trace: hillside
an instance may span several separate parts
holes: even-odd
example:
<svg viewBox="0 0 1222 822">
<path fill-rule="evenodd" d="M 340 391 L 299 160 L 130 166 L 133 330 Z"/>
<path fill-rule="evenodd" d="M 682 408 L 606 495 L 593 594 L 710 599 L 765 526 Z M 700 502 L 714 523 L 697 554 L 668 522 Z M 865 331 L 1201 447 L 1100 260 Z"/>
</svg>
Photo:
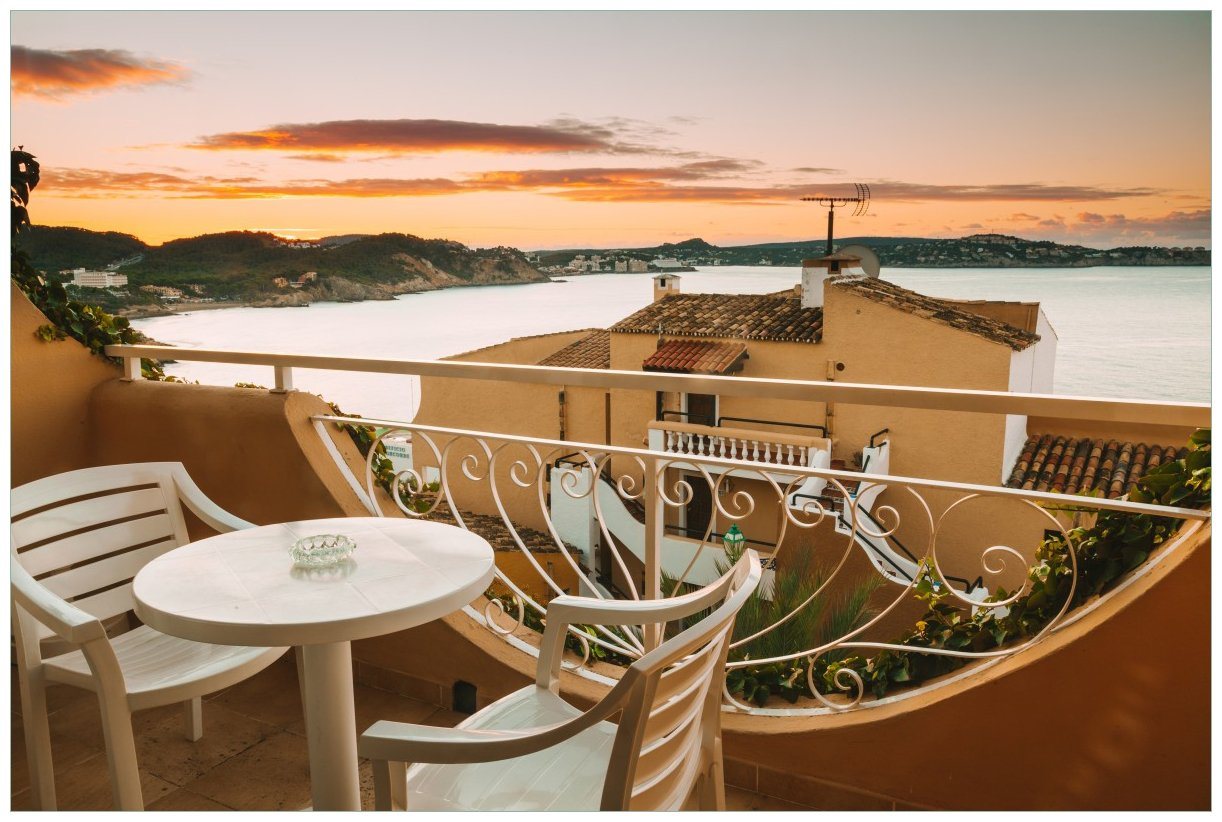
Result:
<svg viewBox="0 0 1222 822">
<path fill-rule="evenodd" d="M 970 267 L 974 268 L 1059 267 L 1171 265 L 1210 265 L 1209 249 L 1201 248 L 1128 247 L 1100 249 L 993 234 L 951 239 L 938 239 L 899 237 L 853 237 L 836 239 L 835 247 L 857 244 L 869 246 L 877 253 L 884 267 Z M 608 264 L 624 259 L 652 260 L 659 257 L 675 258 L 688 265 L 754 265 L 799 266 L 804 258 L 822 256 L 826 249 L 826 239 L 817 239 L 719 247 L 697 238 L 681 242 L 641 248 L 548 250 L 536 252 L 538 263 L 553 274 L 565 268 L 578 256 L 589 257 L 595 254 Z"/>
<path fill-rule="evenodd" d="M 145 312 L 175 297 L 168 290 L 154 296 L 150 287 L 181 290 L 184 300 L 241 301 L 259 305 L 302 305 L 317 300 L 389 299 L 395 295 L 455 286 L 547 282 L 547 277 L 525 260 L 525 255 L 513 248 L 472 249 L 449 240 L 428 240 L 407 234 L 349 235 L 313 241 L 288 241 L 265 232 L 231 232 L 174 240 L 152 248 L 127 235 L 62 228 L 38 228 L 20 243 L 36 267 L 51 275 L 77 267 L 96 269 L 118 265 L 114 270 L 129 277 L 127 289 L 92 289 L 90 295 L 113 311 L 142 304 Z"/>
<path fill-rule="evenodd" d="M 53 272 L 80 267 L 97 269 L 138 254 L 147 252 L 149 247 L 136 237 L 116 232 L 96 232 L 74 227 L 56 227 L 32 226 L 28 232 L 23 232 L 17 242 L 17 247 L 27 252 L 35 267 L 46 272 Z"/>
</svg>

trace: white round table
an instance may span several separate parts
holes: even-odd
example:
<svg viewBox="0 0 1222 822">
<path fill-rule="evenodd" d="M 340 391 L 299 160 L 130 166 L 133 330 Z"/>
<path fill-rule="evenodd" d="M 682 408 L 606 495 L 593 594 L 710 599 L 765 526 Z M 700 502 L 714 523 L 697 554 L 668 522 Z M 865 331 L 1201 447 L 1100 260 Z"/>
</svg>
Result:
<svg viewBox="0 0 1222 822">
<path fill-rule="evenodd" d="M 426 521 L 376 518 L 335 518 L 271 525 L 217 535 L 170 551 L 145 565 L 133 580 L 136 615 L 148 626 L 172 636 L 216 644 L 273 647 L 303 646 L 305 707 L 313 802 L 315 810 L 360 810 L 360 801 L 350 641 L 415 627 L 461 609 L 485 591 L 494 575 L 493 551 L 484 539 L 458 527 Z M 296 539 L 319 534 L 344 534 L 356 540 L 355 553 L 341 565 L 325 569 L 296 568 L 287 551 Z"/>
</svg>

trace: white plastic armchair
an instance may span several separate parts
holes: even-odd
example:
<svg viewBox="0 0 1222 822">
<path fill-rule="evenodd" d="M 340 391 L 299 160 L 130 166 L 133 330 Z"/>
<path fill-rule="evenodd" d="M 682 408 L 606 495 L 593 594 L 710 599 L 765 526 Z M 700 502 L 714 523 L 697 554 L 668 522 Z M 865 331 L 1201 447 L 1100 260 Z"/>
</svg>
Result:
<svg viewBox="0 0 1222 822">
<path fill-rule="evenodd" d="M 535 683 L 499 700 L 452 729 L 378 721 L 359 740 L 359 754 L 373 760 L 376 808 L 383 811 L 402 806 L 415 810 L 680 810 L 695 791 L 701 810 L 725 809 L 720 728 L 720 704 L 729 641 L 736 615 L 760 581 L 762 571 L 756 552 L 748 550 L 727 574 L 706 588 L 675 598 L 645 601 L 619 601 L 560 596 L 549 604 Z M 664 623 L 685 618 L 712 607 L 711 614 L 636 660 L 600 702 L 584 713 L 559 695 L 559 677 L 567 627 L 576 624 L 637 625 Z M 618 714 L 618 724 L 607 721 Z"/>
<path fill-rule="evenodd" d="M 11 602 L 24 730 L 32 791 L 37 808 L 55 809 L 56 799 L 45 688 L 55 682 L 95 691 L 100 706 L 115 803 L 119 810 L 144 809 L 130 716 L 133 711 L 183 702 L 187 738 L 196 742 L 202 735 L 202 696 L 240 682 L 275 661 L 286 648 L 252 648 L 204 644 L 167 636 L 143 625 L 109 638 L 102 622 L 132 610 L 131 580 L 143 566 L 156 557 L 189 541 L 182 503 L 212 529 L 225 532 L 253 526 L 209 501 L 178 462 L 105 466 L 69 472 L 22 485 L 11 492 L 10 560 Z M 42 641 L 54 636 L 74 649 L 43 659 Z"/>
</svg>

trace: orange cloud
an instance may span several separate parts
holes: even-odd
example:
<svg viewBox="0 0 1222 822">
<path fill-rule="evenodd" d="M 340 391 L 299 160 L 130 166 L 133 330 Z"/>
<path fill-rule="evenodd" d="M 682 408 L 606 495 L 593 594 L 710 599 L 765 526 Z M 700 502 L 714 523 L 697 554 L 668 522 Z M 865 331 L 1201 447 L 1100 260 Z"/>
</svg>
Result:
<svg viewBox="0 0 1222 822">
<path fill-rule="evenodd" d="M 761 166 L 760 162 L 721 158 L 665 167 L 602 167 L 532 170 L 494 171 L 472 175 L 467 183 L 475 187 L 514 189 L 608 187 L 623 187 L 630 190 L 637 187 L 654 185 L 662 181 L 688 181 L 721 178 L 754 170 Z"/>
<path fill-rule="evenodd" d="M 105 197 L 120 192 L 133 195 L 148 194 L 165 194 L 180 198 L 237 199 L 265 198 L 291 196 L 374 197 L 426 196 L 460 193 L 465 189 L 461 184 L 444 178 L 394 179 L 363 178 L 333 181 L 319 179 L 293 180 L 282 183 L 271 183 L 252 177 L 191 177 L 155 172 L 116 172 L 92 169 L 66 169 L 44 175 L 40 190 L 52 195 L 61 194 L 79 198 Z"/>
<path fill-rule="evenodd" d="M 847 186 L 831 189 L 807 185 L 745 186 L 677 186 L 660 183 L 668 178 L 662 174 L 656 174 L 639 184 L 596 187 L 576 187 L 553 192 L 557 196 L 583 201 L 626 202 L 704 201 L 725 203 L 782 202 L 812 196 L 851 196 Z M 869 183 L 874 198 L 901 202 L 1004 201 L 1083 202 L 1149 196 L 1157 192 L 1152 189 L 1114 189 L 1086 186 L 1049 186 L 1040 184 L 942 185 L 882 181 Z"/>
<path fill-rule="evenodd" d="M 299 156 L 309 153 L 364 152 L 390 153 L 464 151 L 523 153 L 616 151 L 622 148 L 615 143 L 613 130 L 605 126 L 571 123 L 537 126 L 521 126 L 434 119 L 369 120 L 365 119 L 299 124 L 282 124 L 255 131 L 221 133 L 204 137 L 189 147 L 208 150 L 288 150 Z"/>
<path fill-rule="evenodd" d="M 187 76 L 187 70 L 178 64 L 155 60 L 142 59 L 124 50 L 91 49 L 61 51 L 33 49 L 13 44 L 11 48 L 11 89 L 13 95 L 50 99 L 111 89 L 183 81 Z"/>
<path fill-rule="evenodd" d="M 89 169 L 69 169 L 47 174 L 43 185 L 48 192 L 63 192 L 76 197 L 100 196 L 111 192 L 162 193 L 177 197 L 236 199 L 267 197 L 420 197 L 479 192 L 530 191 L 580 202 L 699 202 L 729 204 L 766 205 L 797 201 L 800 197 L 850 193 L 840 190 L 798 185 L 745 186 L 709 183 L 722 178 L 740 176 L 761 166 L 756 162 L 723 158 L 661 167 L 597 167 L 490 171 L 472 174 L 463 179 L 435 178 L 402 178 L 294 179 L 278 182 L 251 177 L 198 177 L 156 172 L 117 172 Z M 876 198 L 897 201 L 1029 201 L 1062 202 L 1104 200 L 1143 196 L 1151 191 L 1031 184 L 1008 184 L 981 186 L 934 185 L 886 181 L 871 185 Z M 1037 224 L 1047 227 L 1065 227 L 1060 215 Z M 1083 211 L 1078 220 L 1087 224 L 1098 216 Z M 1019 214 L 1028 221 L 1039 220 L 1032 215 Z"/>
</svg>

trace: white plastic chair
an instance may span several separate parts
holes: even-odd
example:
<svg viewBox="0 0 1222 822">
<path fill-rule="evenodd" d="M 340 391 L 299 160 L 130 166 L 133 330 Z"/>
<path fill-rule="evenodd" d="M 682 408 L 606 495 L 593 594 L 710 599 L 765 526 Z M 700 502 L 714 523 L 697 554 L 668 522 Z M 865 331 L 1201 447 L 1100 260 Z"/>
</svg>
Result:
<svg viewBox="0 0 1222 822">
<path fill-rule="evenodd" d="M 132 610 L 131 579 L 148 561 L 189 541 L 180 500 L 207 525 L 221 532 L 253 526 L 218 507 L 195 485 L 180 462 L 118 465 L 78 470 L 35 481 L 12 490 L 10 566 L 13 626 L 16 643 L 23 721 L 33 798 L 40 809 L 55 810 L 56 800 L 45 689 L 50 683 L 63 683 L 96 692 L 99 700 L 116 808 L 139 811 L 143 805 L 130 713 L 177 702 L 184 702 L 186 738 L 196 742 L 202 735 L 202 696 L 235 684 L 265 668 L 283 654 L 286 648 L 252 648 L 204 644 L 172 637 L 142 625 L 109 639 L 102 622 Z M 55 636 L 77 649 L 43 659 L 42 640 Z"/>
<path fill-rule="evenodd" d="M 727 574 L 704 589 L 675 598 L 645 601 L 619 601 L 560 596 L 549 604 L 535 683 L 499 700 L 452 729 L 379 721 L 360 737 L 359 754 L 373 760 L 376 808 L 385 811 L 401 805 L 413 810 L 679 810 L 695 790 L 701 810 L 725 809 L 720 728 L 720 704 L 727 652 L 735 615 L 761 580 L 759 556 L 749 549 Z M 599 703 L 584 713 L 559 697 L 559 676 L 567 627 L 574 624 L 639 625 L 680 620 L 716 605 L 714 612 L 637 660 Z M 618 713 L 618 725 L 606 720 Z"/>
</svg>

